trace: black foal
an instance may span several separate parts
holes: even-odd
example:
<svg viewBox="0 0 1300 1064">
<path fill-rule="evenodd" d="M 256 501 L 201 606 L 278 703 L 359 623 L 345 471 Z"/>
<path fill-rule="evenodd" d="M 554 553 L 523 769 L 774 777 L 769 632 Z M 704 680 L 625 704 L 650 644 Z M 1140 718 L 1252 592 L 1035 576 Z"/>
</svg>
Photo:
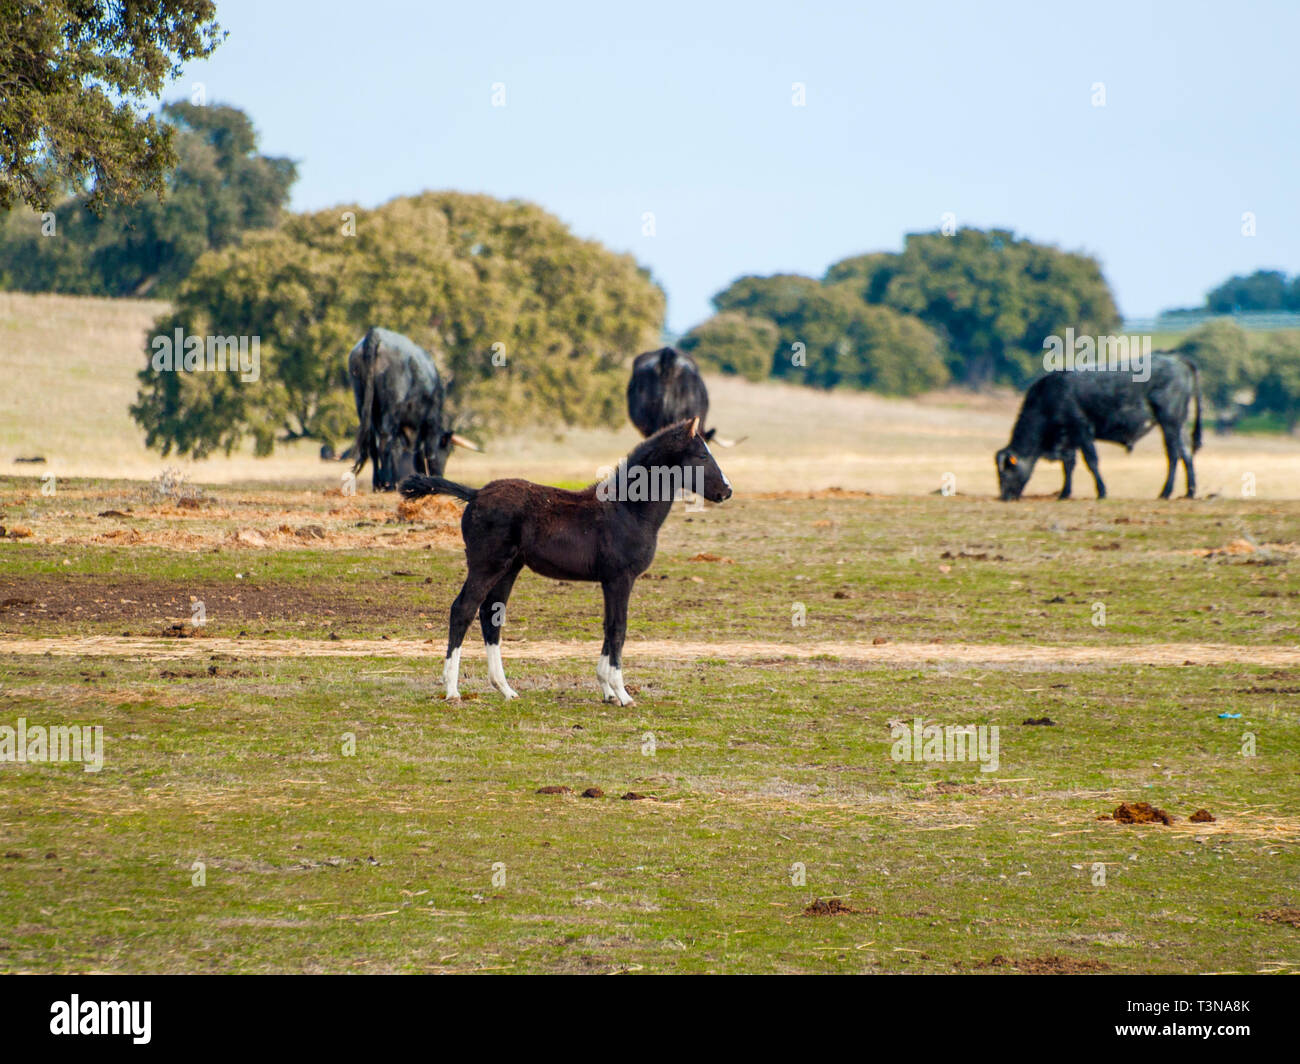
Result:
<svg viewBox="0 0 1300 1064">
<path fill-rule="evenodd" d="M 664 428 L 638 445 L 609 477 L 576 492 L 514 479 L 496 480 L 476 490 L 433 476 L 414 475 L 403 480 L 399 491 L 407 498 L 446 493 L 469 502 L 461 519 L 469 574 L 450 611 L 449 638 L 444 671 L 447 698 L 458 698 L 459 659 L 462 642 L 477 610 L 486 647 L 490 683 L 508 699 L 516 697 L 505 678 L 499 646 L 506 605 L 515 580 L 524 565 L 543 576 L 564 580 L 600 582 L 604 593 L 604 643 L 596 674 L 605 700 L 632 705 L 622 679 L 621 654 L 626 633 L 628 604 L 634 580 L 649 567 L 655 554 L 657 533 L 681 491 L 695 491 L 714 503 L 730 498 L 732 487 L 712 456 L 695 417 Z"/>
</svg>

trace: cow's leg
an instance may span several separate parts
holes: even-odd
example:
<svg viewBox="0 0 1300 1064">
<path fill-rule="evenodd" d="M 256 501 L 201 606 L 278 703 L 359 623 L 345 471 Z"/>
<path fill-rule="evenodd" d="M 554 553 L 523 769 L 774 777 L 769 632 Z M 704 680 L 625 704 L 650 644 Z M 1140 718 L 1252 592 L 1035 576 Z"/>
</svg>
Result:
<svg viewBox="0 0 1300 1064">
<path fill-rule="evenodd" d="M 633 700 L 624 687 L 621 666 L 622 649 L 626 634 L 628 604 L 634 580 L 632 576 L 619 576 L 603 582 L 605 610 L 605 642 L 597 673 L 605 699 L 617 701 L 622 706 L 633 705 Z"/>
<path fill-rule="evenodd" d="M 372 473 L 372 492 L 380 492 L 383 476 L 382 464 L 383 456 L 377 434 L 373 428 L 367 445 L 368 455 Z"/>
<path fill-rule="evenodd" d="M 373 477 L 372 482 L 372 490 L 377 493 L 385 490 L 391 475 L 390 471 L 391 463 L 391 440 L 383 433 L 382 428 L 377 427 L 374 431 L 372 438 L 373 457 L 372 462 Z"/>
<path fill-rule="evenodd" d="M 1175 483 L 1177 469 L 1181 454 L 1180 429 L 1178 425 L 1170 425 L 1162 423 L 1161 427 L 1167 458 L 1168 468 L 1166 480 L 1159 495 L 1159 499 L 1167 499 L 1171 497 Z"/>
<path fill-rule="evenodd" d="M 479 609 L 480 625 L 486 647 L 489 681 L 508 700 L 518 697 L 516 692 L 510 687 L 505 677 L 501 653 L 501 635 L 505 620 L 505 609 L 514 583 L 522 567 L 522 563 L 516 561 L 505 575 L 501 577 L 489 591 Z"/>
<path fill-rule="evenodd" d="M 373 485 L 373 491 L 380 492 L 388 490 L 391 485 L 393 464 L 392 441 L 389 437 L 380 436 L 376 442 L 377 459 L 375 463 L 375 477 Z"/>
<path fill-rule="evenodd" d="M 459 698 L 458 686 L 461 645 L 475 614 L 489 592 L 504 574 L 505 568 L 495 567 L 491 570 L 476 569 L 472 567 L 460 592 L 451 607 L 449 621 L 449 636 L 444 668 L 444 678 L 447 699 Z"/>
<path fill-rule="evenodd" d="M 1094 442 L 1092 438 L 1086 438 L 1078 445 L 1086 465 L 1094 479 L 1098 499 L 1106 498 L 1106 489 L 1099 471 L 1099 461 Z"/>
<path fill-rule="evenodd" d="M 1186 498 L 1195 498 L 1196 485 L 1192 449 L 1188 438 L 1181 427 L 1178 436 L 1178 440 L 1186 478 Z"/>
<path fill-rule="evenodd" d="M 1064 471 L 1064 479 L 1062 488 L 1058 498 L 1063 500 L 1070 498 L 1072 490 L 1072 476 L 1076 462 L 1076 456 L 1074 450 L 1071 449 L 1066 452 L 1062 459 Z"/>
</svg>

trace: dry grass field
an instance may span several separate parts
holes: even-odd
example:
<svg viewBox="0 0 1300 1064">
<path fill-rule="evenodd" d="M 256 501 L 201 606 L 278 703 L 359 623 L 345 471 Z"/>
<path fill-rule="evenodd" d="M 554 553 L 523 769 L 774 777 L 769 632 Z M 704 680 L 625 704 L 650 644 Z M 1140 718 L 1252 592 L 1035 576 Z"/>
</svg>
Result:
<svg viewBox="0 0 1300 1064">
<path fill-rule="evenodd" d="M 0 472 L 151 479 L 165 467 L 179 468 L 197 482 L 305 481 L 324 486 L 337 484 L 342 466 L 320 462 L 315 444 L 301 443 L 262 460 L 245 453 L 196 463 L 148 451 L 126 409 L 135 398 L 147 331 L 164 306 L 157 302 L 0 293 L 0 364 L 6 383 L 0 394 Z M 820 393 L 796 386 L 710 377 L 711 421 L 724 436 L 748 439 L 725 455 L 728 473 L 739 492 L 842 489 L 887 494 L 919 495 L 938 491 L 944 473 L 954 473 L 959 494 L 993 494 L 996 487 L 992 454 L 1007 441 L 1019 400 L 1012 393 L 988 396 L 949 391 L 914 401 L 851 393 Z M 448 473 L 474 485 L 505 475 L 555 482 L 587 483 L 638 439 L 630 424 L 613 431 L 532 432 L 489 440 L 487 455 L 456 454 Z M 1300 439 L 1208 436 L 1197 462 L 1201 494 L 1240 497 L 1243 474 L 1254 473 L 1258 498 L 1300 498 Z M 1101 446 L 1102 470 L 1113 497 L 1153 498 L 1162 484 L 1165 460 L 1157 434 L 1151 434 L 1129 456 L 1115 446 Z M 1029 492 L 1043 494 L 1059 489 L 1060 466 L 1044 465 L 1036 474 Z M 1093 489 L 1081 464 L 1075 490 L 1084 497 Z M 46 456 L 45 466 L 15 465 L 15 457 Z"/>
</svg>

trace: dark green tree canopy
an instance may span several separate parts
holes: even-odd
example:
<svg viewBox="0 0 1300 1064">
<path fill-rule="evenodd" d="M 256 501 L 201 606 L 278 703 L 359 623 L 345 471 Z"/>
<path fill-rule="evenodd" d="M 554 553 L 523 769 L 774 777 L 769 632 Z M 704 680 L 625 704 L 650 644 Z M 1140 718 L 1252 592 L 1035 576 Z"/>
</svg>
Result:
<svg viewBox="0 0 1300 1064">
<path fill-rule="evenodd" d="M 1300 311 L 1300 275 L 1289 281 L 1285 273 L 1277 270 L 1258 270 L 1248 276 L 1233 276 L 1206 294 L 1205 308 L 1216 313 L 1230 313 L 1244 311 Z"/>
<path fill-rule="evenodd" d="M 154 116 L 140 116 L 139 103 L 160 93 L 168 79 L 178 76 L 185 61 L 210 55 L 223 37 L 210 0 L 0 0 L 0 211 L 22 202 L 42 212 L 70 193 L 86 193 L 94 210 L 111 201 L 133 202 L 147 191 L 161 192 L 176 161 L 172 129 Z"/>
<path fill-rule="evenodd" d="M 890 252 L 875 252 L 847 258 L 832 265 L 822 279 L 826 284 L 849 283 L 854 285 L 862 299 L 869 303 L 883 303 L 889 283 L 899 270 L 900 255 Z"/>
<path fill-rule="evenodd" d="M 945 384 L 949 378 L 939 337 L 920 320 L 864 301 L 857 278 L 828 285 L 798 274 L 740 278 L 713 299 L 720 313 L 690 333 L 697 356 L 707 363 L 726 365 L 726 349 L 734 333 L 736 315 L 745 320 L 765 319 L 777 328 L 777 343 L 768 360 L 771 374 L 823 388 L 848 387 L 873 389 L 889 394 L 912 394 Z"/>
<path fill-rule="evenodd" d="M 1105 335 L 1118 331 L 1120 319 L 1110 290 L 1095 259 L 1015 237 L 1010 231 L 963 229 L 949 236 L 937 232 L 908 235 L 902 253 L 880 252 L 851 256 L 832 265 L 821 280 L 794 274 L 741 277 L 713 298 L 717 311 L 776 323 L 781 338 L 772 363 L 775 376 L 799 375 L 813 385 L 865 387 L 896 394 L 910 394 L 946 383 L 951 375 L 974 387 L 994 382 L 1023 385 L 1042 371 L 1042 340 L 1071 326 L 1078 334 Z M 734 321 L 724 331 L 714 324 L 699 338 L 699 357 L 724 364 L 712 351 L 732 344 L 736 338 Z M 809 365 L 800 368 L 785 349 L 798 342 L 805 346 Z"/>
<path fill-rule="evenodd" d="M 1195 363 L 1200 371 L 1204 396 L 1212 406 L 1221 410 L 1232 410 L 1240 394 L 1254 389 L 1264 369 L 1263 360 L 1251 346 L 1249 334 L 1227 319 L 1211 321 L 1188 334 L 1178 347 L 1178 351 Z"/>
<path fill-rule="evenodd" d="M 258 454 L 270 453 L 277 441 L 306 437 L 334 443 L 349 437 L 355 424 L 354 402 L 346 380 L 346 354 L 371 324 L 402 332 L 431 352 L 451 384 L 447 405 L 461 428 L 562 422 L 569 425 L 616 424 L 625 416 L 622 399 L 628 357 L 657 343 L 662 329 L 664 294 L 635 260 L 573 236 L 559 220 L 533 204 L 451 192 L 434 192 L 394 200 L 372 211 L 350 206 L 290 217 L 277 229 L 251 231 L 237 244 L 204 254 L 178 292 L 174 310 L 156 324 L 156 335 L 170 336 L 178 326 L 190 335 L 257 336 L 262 364 L 257 382 L 243 382 L 233 373 L 142 371 L 140 396 L 132 411 L 150 446 L 200 457 L 252 437 Z"/>
<path fill-rule="evenodd" d="M 1300 424 L 1300 331 L 1288 330 L 1268 333 L 1259 351 L 1265 372 L 1257 384 L 1254 408 L 1258 412 L 1275 415 L 1289 432 L 1294 433 Z"/>
<path fill-rule="evenodd" d="M 882 302 L 904 313 L 914 314 L 935 328 L 948 344 L 953 374 L 972 386 L 1001 382 L 1022 386 L 1042 370 L 1042 340 L 1072 326 L 1077 334 L 1108 335 L 1119 331 L 1120 319 L 1113 296 L 1097 262 L 1091 257 L 1016 238 L 1010 231 L 962 228 L 950 237 L 937 232 L 908 235 L 895 272 L 885 287 Z"/>
<path fill-rule="evenodd" d="M 748 317 L 739 312 L 725 311 L 710 318 L 687 333 L 677 345 L 680 349 L 694 356 L 704 369 L 742 376 L 752 381 L 760 381 L 771 375 L 779 334 L 777 326 L 769 319 Z"/>
<path fill-rule="evenodd" d="M 172 296 L 202 252 L 231 244 L 244 230 L 275 225 L 286 205 L 297 167 L 291 160 L 258 155 L 256 134 L 248 115 L 235 107 L 177 102 L 161 108 L 163 123 L 175 132 L 176 167 L 168 174 L 165 198 L 148 197 L 133 205 L 109 203 L 92 212 L 88 193 L 63 201 L 54 213 L 52 233 L 47 220 L 25 208 L 14 208 L 0 223 L 0 288 L 108 296 L 141 295 Z"/>
</svg>

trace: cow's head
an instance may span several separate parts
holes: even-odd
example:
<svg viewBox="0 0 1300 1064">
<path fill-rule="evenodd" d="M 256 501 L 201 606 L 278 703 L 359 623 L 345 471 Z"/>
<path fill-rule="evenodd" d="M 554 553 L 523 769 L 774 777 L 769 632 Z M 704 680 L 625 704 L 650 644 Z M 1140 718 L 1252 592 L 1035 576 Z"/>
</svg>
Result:
<svg viewBox="0 0 1300 1064">
<path fill-rule="evenodd" d="M 995 457 L 1000 489 L 1000 496 L 1003 501 L 1012 501 L 1020 497 L 1031 475 L 1035 459 L 1019 456 L 1008 446 L 998 451 Z"/>
<path fill-rule="evenodd" d="M 445 430 L 431 441 L 432 445 L 427 447 L 427 470 L 425 454 L 418 453 L 401 437 L 395 442 L 392 452 L 392 459 L 397 483 L 411 474 L 421 474 L 435 476 L 443 476 L 452 449 L 458 446 L 481 453 L 480 447 L 457 433 Z"/>
<path fill-rule="evenodd" d="M 443 475 L 449 457 L 454 447 L 461 447 L 481 453 L 481 448 L 469 440 L 455 432 L 448 430 L 440 433 L 437 438 L 430 454 L 428 475 L 439 476 Z"/>
</svg>

